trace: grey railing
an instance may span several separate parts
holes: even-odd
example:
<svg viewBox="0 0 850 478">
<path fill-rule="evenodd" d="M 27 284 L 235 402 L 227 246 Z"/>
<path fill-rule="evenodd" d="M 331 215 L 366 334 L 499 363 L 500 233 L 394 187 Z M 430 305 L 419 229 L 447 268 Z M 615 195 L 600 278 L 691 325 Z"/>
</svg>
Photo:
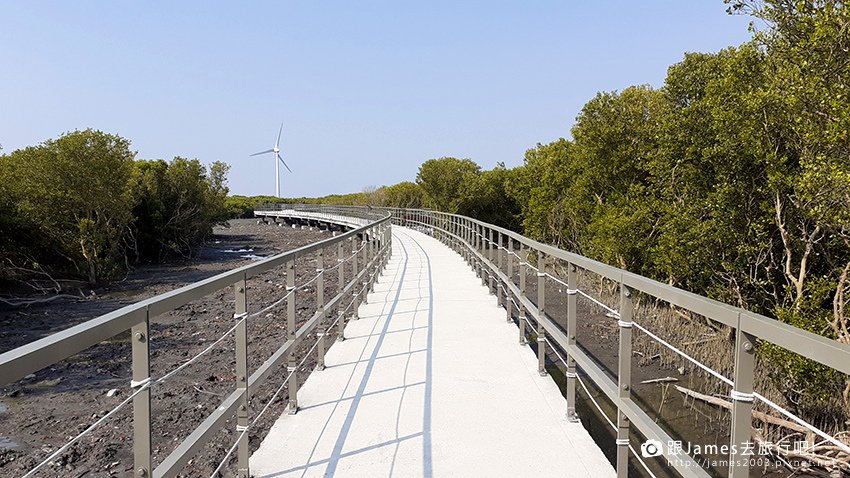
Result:
<svg viewBox="0 0 850 478">
<path fill-rule="evenodd" d="M 340 224 L 353 229 L 337 236 L 199 282 L 123 308 L 0 355 L 0 385 L 10 383 L 130 329 L 132 344 L 132 396 L 134 432 L 133 445 L 136 476 L 174 477 L 226 421 L 236 415 L 238 437 L 230 451 L 237 453 L 239 476 L 249 476 L 247 431 L 254 421 L 247 402 L 256 389 L 270 378 L 275 367 L 286 364 L 289 373 L 281 385 L 288 383 L 290 411 L 297 410 L 296 346 L 317 330 L 318 367 L 323 365 L 325 331 L 331 326 L 345 327 L 345 314 L 337 315 L 335 323 L 328 324 L 328 311 L 341 308 L 345 298 L 352 297 L 349 308 L 363 300 L 391 253 L 390 223 L 420 228 L 453 248 L 472 266 L 507 310 L 508 320 L 517 311 L 522 338 L 526 321 L 536 323 L 539 370 L 544 374 L 546 348 L 563 351 L 566 374 L 567 414 L 575 415 L 578 369 L 617 407 L 616 434 L 618 477 L 627 475 L 630 445 L 628 440 L 631 424 L 646 438 L 669 442 L 672 437 L 636 403 L 631 393 L 632 327 L 644 330 L 633 318 L 633 292 L 638 291 L 723 324 L 735 330 L 734 370 L 732 379 L 717 375 L 732 387 L 731 449 L 729 477 L 747 477 L 750 461 L 738 453 L 750 439 L 754 399 L 776 406 L 753 390 L 756 339 L 766 341 L 850 375 L 850 347 L 761 315 L 703 297 L 530 239 L 508 230 L 463 216 L 423 210 L 307 205 L 278 205 L 258 208 L 256 215 Z M 154 469 L 151 457 L 151 429 L 150 388 L 185 365 L 157 379 L 150 376 L 149 324 L 157 316 L 232 285 L 235 291 L 234 331 L 236 336 L 236 382 L 232 393 Z M 618 364 L 615 380 L 576 343 L 578 272 L 582 269 L 619 284 L 620 302 L 616 315 L 619 327 Z M 246 323 L 252 316 L 247 306 L 246 282 L 261 273 L 284 265 L 287 270 L 286 310 L 288 339 L 254 372 L 248 377 Z M 323 268 L 323 251 L 336 246 L 338 258 L 345 256 L 343 248 L 349 248 L 351 279 L 343 281 L 345 264 L 339 265 L 338 293 L 326 302 L 323 287 L 316 287 L 317 307 L 311 318 L 295 329 L 295 259 L 311 254 L 316 255 L 317 275 L 311 280 L 323 284 L 328 270 Z M 565 328 L 558 327 L 546 312 L 546 279 L 560 280 L 545 272 L 547 259 L 555 258 L 567 264 L 567 315 Z M 709 476 L 692 458 L 684 455 L 671 464 L 682 476 Z M 537 298 L 526 294 L 526 271 L 537 271 Z M 537 267 L 524 260 L 530 251 L 537 261 Z M 513 280 L 513 271 L 519 270 L 519 284 Z"/>
<path fill-rule="evenodd" d="M 286 384 L 289 398 L 288 409 L 293 414 L 297 409 L 298 385 L 296 347 L 315 332 L 316 340 L 307 355 L 318 349 L 317 368 L 323 369 L 326 333 L 333 325 L 338 327 L 338 338 L 342 336 L 348 311 L 356 311 L 377 279 L 391 252 L 390 218 L 386 210 L 302 206 L 287 206 L 298 218 L 309 214 L 312 221 L 341 225 L 351 230 L 330 238 L 247 265 L 125 307 L 4 353 L 0 355 L 0 386 L 13 382 L 129 330 L 132 344 L 132 393 L 115 409 L 54 453 L 26 475 L 32 474 L 63 452 L 72 444 L 123 406 L 133 403 L 133 449 L 135 477 L 175 477 L 197 453 L 230 418 L 236 417 L 237 440 L 222 461 L 222 467 L 231 453 L 237 453 L 238 476 L 249 477 L 249 449 L 247 432 L 259 417 L 250 415 L 249 401 L 260 385 L 279 376 L 271 373 L 279 366 L 286 365 L 288 373 L 278 391 Z M 152 459 L 151 434 L 151 388 L 162 383 L 207 352 L 212 346 L 161 377 L 151 377 L 150 326 L 155 317 L 232 286 L 235 296 L 234 325 L 220 340 L 235 333 L 236 379 L 233 392 L 155 468 Z M 249 376 L 247 322 L 257 315 L 285 302 L 288 339 Z M 286 267 L 286 295 L 260 312 L 248 310 L 247 284 L 252 277 L 278 267 Z M 314 283 L 317 308 L 308 320 L 296 328 L 296 304 L 301 294 L 297 293 L 305 284 L 295 284 L 296 259 L 306 256 L 316 257 L 316 274 L 307 284 Z M 328 300 L 324 298 L 326 274 L 337 269 L 337 294 Z M 325 251 L 335 248 L 338 263 L 332 267 L 324 268 Z M 334 321 L 327 315 L 336 310 Z M 345 279 L 347 268 L 351 277 Z"/>
<path fill-rule="evenodd" d="M 753 400 L 758 399 L 850 454 L 850 447 L 800 419 L 754 391 L 755 348 L 757 339 L 772 343 L 845 374 L 850 374 L 850 346 L 794 327 L 767 317 L 646 278 L 528 238 L 509 230 L 463 216 L 426 210 L 391 209 L 394 224 L 421 228 L 459 252 L 489 287 L 506 309 L 509 321 L 515 304 L 522 341 L 525 335 L 524 328 L 529 316 L 536 324 L 539 370 L 544 373 L 546 346 L 565 351 L 566 357 L 560 356 L 566 367 L 566 395 L 568 415 L 575 415 L 577 366 L 617 408 L 616 430 L 616 464 L 618 477 L 627 477 L 630 445 L 628 440 L 631 424 L 647 438 L 667 443 L 672 440 L 669 434 L 634 401 L 631 392 L 632 326 L 652 334 L 633 319 L 633 291 L 637 291 L 730 327 L 735 331 L 734 372 L 731 379 L 703 367 L 732 387 L 730 454 L 728 476 L 738 478 L 749 477 L 750 457 L 743 454 L 751 437 Z M 616 379 L 611 378 L 576 342 L 578 280 L 578 270 L 587 271 L 619 284 L 619 311 L 611 310 L 619 325 L 618 365 Z M 545 281 L 549 277 L 567 286 L 566 326 L 562 328 L 556 325 L 546 312 L 546 293 Z M 671 464 L 682 476 L 705 477 L 710 475 L 691 457 L 682 453 Z M 567 280 L 563 282 L 546 272 L 547 257 L 567 263 Z M 526 271 L 536 270 L 538 284 L 536 301 L 526 295 Z M 528 254 L 516 254 L 516 250 L 536 256 L 537 267 L 522 260 Z M 513 281 L 514 268 L 520 269 L 519 284 Z"/>
<path fill-rule="evenodd" d="M 382 208 L 374 208 L 366 206 L 324 205 L 302 204 L 263 204 L 255 207 L 255 215 L 261 217 L 268 216 L 272 218 L 281 217 L 305 221 L 315 221 L 320 222 L 325 218 L 330 218 L 336 223 L 356 227 L 361 226 L 377 219 L 387 214 L 389 210 Z"/>
</svg>

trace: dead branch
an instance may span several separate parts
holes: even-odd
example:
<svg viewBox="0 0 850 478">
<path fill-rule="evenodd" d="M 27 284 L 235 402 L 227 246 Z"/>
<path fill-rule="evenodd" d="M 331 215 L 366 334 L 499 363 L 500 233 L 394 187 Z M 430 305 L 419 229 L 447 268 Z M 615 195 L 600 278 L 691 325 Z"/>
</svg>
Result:
<svg viewBox="0 0 850 478">
<path fill-rule="evenodd" d="M 782 427 L 800 433 L 807 434 L 810 430 L 796 423 L 782 419 L 760 412 L 754 410 L 752 413 L 753 418 L 762 422 Z M 675 388 L 686 396 L 717 406 L 730 410 L 732 409 L 732 402 L 716 397 L 703 394 L 674 384 Z"/>
<path fill-rule="evenodd" d="M 0 302 L 4 303 L 12 307 L 28 307 L 34 305 L 47 303 L 59 299 L 64 298 L 78 300 L 88 300 L 83 296 L 77 296 L 66 294 L 59 294 L 49 297 L 36 299 L 14 298 L 0 298 Z"/>
<path fill-rule="evenodd" d="M 640 382 L 643 384 L 668 383 L 673 382 L 677 382 L 680 380 L 677 378 L 668 376 L 668 377 L 647 380 Z"/>
</svg>

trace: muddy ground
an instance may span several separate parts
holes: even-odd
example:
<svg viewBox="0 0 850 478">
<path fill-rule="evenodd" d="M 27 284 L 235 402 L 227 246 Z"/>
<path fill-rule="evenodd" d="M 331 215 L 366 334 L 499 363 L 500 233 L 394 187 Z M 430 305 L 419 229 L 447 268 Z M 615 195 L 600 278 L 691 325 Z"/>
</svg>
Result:
<svg viewBox="0 0 850 478">
<path fill-rule="evenodd" d="M 0 389 L 0 476 L 20 476 L 129 395 L 129 338 L 126 334 L 100 344 L 17 383 Z M 126 280 L 94 291 L 98 299 L 58 302 L 16 310 L 0 309 L 0 353 L 122 306 L 234 268 L 265 256 L 329 237 L 331 233 L 260 225 L 246 219 L 216 230 L 216 236 L 195 260 L 137 269 Z M 233 339 L 229 338 L 165 384 L 154 386 L 152 395 L 154 463 L 159 464 L 235 387 Z M 647 358 L 639 359 L 637 348 L 632 376 L 634 397 L 647 411 L 675 435 L 698 444 L 728 441 L 728 413 L 686 402 L 665 384 L 640 384 L 644 380 L 671 377 L 690 388 L 702 390 L 706 384 L 694 371 L 654 358 L 655 351 L 644 350 Z M 152 376 L 162 376 L 208 346 L 233 325 L 233 290 L 228 288 L 154 319 L 152 326 Z M 133 476 L 131 407 L 127 407 L 41 472 L 39 476 L 99 477 L 112 476 Z M 583 299 L 579 301 L 578 340 L 592 358 L 612 376 L 616 373 L 618 329 L 615 321 Z M 249 322 L 249 367 L 252 372 L 285 341 L 287 332 L 283 307 Z M 229 422 L 184 470 L 183 476 L 209 476 L 236 438 L 235 423 Z M 259 310 L 285 294 L 285 273 L 277 268 L 249 281 L 249 310 Z M 610 459 L 614 459 L 614 434 L 581 391 L 577 408 L 582 422 Z M 285 410 L 285 389 L 250 434 L 251 449 L 256 449 L 276 417 Z M 547 282 L 547 310 L 560 326 L 565 319 L 565 294 L 560 285 Z M 252 412 L 260 410 L 276 390 L 285 373 L 282 366 L 252 399 Z M 303 284 L 315 276 L 315 257 L 305 257 L 296 264 L 296 283 Z M 299 325 L 316 310 L 311 289 L 298 297 Z M 549 350 L 546 367 L 559 385 L 564 385 L 563 368 L 557 356 Z M 751 476 L 787 476 L 789 471 L 772 467 L 754 470 Z M 615 409 L 599 392 L 591 389 L 609 417 L 615 417 Z M 303 382 L 315 363 L 315 352 L 302 366 L 298 382 Z M 530 270 L 527 276 L 529 297 L 536 298 L 536 277 Z M 336 294 L 336 271 L 326 282 L 326 298 Z M 325 255 L 325 268 L 336 263 L 336 247 Z M 724 349 L 729 346 L 722 336 L 709 346 Z M 307 339 L 296 355 L 301 358 L 314 341 Z M 630 475 L 644 475 L 632 459 Z M 657 476 L 671 476 L 662 467 L 652 466 Z M 222 475 L 233 476 L 233 458 Z M 616 309 L 616 297 L 606 297 L 606 302 Z M 113 389 L 118 390 L 112 398 L 106 394 Z M 634 436 L 633 443 L 641 442 L 643 437 Z"/>
<path fill-rule="evenodd" d="M 671 358 L 668 352 L 634 328 L 631 380 L 631 396 L 653 420 L 667 430 L 674 439 L 693 444 L 724 444 L 729 442 L 731 418 L 729 411 L 684 398 L 674 385 L 726 398 L 727 388 L 680 358 Z M 641 307 L 637 300 L 634 319 L 702 361 L 715 365 L 724 374 L 731 375 L 732 344 L 730 337 L 697 322 L 682 327 L 683 319 L 665 307 Z M 588 357 L 616 382 L 619 356 L 619 329 L 616 318 L 608 315 L 606 311 L 579 294 L 577 298 L 576 331 L 577 341 Z M 612 463 L 616 461 L 615 433 L 607 420 L 616 421 L 617 409 L 580 368 L 579 375 L 588 386 L 591 396 L 599 403 L 607 418 L 599 413 L 587 394 L 577 384 L 577 411 L 583 425 Z M 565 286 L 547 277 L 545 295 L 546 313 L 561 332 L 566 333 L 567 294 Z M 600 299 L 614 310 L 619 309 L 619 290 L 608 282 L 600 282 L 594 274 L 578 271 L 578 288 Z M 566 368 L 560 359 L 566 355 L 561 349 L 557 352 L 546 346 L 546 369 L 566 395 Z M 789 476 L 793 473 L 769 457 L 760 466 L 751 468 L 750 477 L 769 478 Z M 715 454 L 696 456 L 711 476 L 727 476 L 726 455 Z M 526 268 L 526 296 L 536 305 L 538 298 L 538 278 L 535 271 Z M 671 477 L 680 476 L 667 467 L 662 460 L 645 460 L 656 477 Z M 649 476 L 633 456 L 629 457 L 629 476 Z M 533 350 L 537 351 L 536 336 L 531 326 L 526 326 L 526 339 Z M 631 440 L 637 451 L 645 438 L 632 427 Z M 554 267 L 550 264 L 549 272 L 566 281 L 565 267 Z M 793 476 L 822 476 L 817 469 L 810 473 L 799 470 Z M 520 284 L 519 266 L 513 268 L 514 283 Z M 520 320 L 518 310 L 513 306 L 511 315 L 515 324 Z M 507 273 L 507 261 L 503 260 L 502 272 Z M 670 382 L 651 383 L 663 378 Z"/>
<path fill-rule="evenodd" d="M 129 333 L 124 333 L 0 390 L 0 476 L 20 476 L 129 396 L 131 372 Z M 60 300 L 18 309 L 0 308 L 0 352 L 4 352 L 121 307 L 283 251 L 330 237 L 332 232 L 258 224 L 253 220 L 234 220 L 229 227 L 216 228 L 214 236 L 196 258 L 161 265 L 139 267 L 124 280 L 84 293 L 96 297 L 85 300 Z M 167 382 L 152 387 L 152 427 L 154 464 L 159 464 L 235 387 L 233 334 Z M 194 356 L 232 328 L 234 308 L 233 290 L 231 286 L 154 319 L 151 325 L 151 375 L 158 378 Z M 132 406 L 127 406 L 41 471 L 38 476 L 96 477 L 134 476 L 132 453 Z M 249 352 L 249 373 L 253 371 L 285 342 L 287 334 L 284 305 L 248 322 Z M 182 476 L 209 476 L 236 439 L 235 423 L 229 422 L 185 469 Z M 249 310 L 258 310 L 285 295 L 285 271 L 279 267 L 248 281 Z M 285 389 L 249 435 L 253 450 L 258 446 L 276 417 L 284 411 L 287 397 Z M 280 367 L 252 399 L 251 408 L 255 412 L 265 406 L 285 374 L 285 367 Z M 298 326 L 315 312 L 315 285 L 297 295 Z M 305 284 L 316 275 L 316 257 L 312 256 L 296 260 L 296 284 Z M 336 294 L 337 273 L 326 281 L 326 299 Z M 336 264 L 336 246 L 325 252 L 325 268 Z M 315 366 L 315 351 L 300 370 L 307 372 Z M 315 342 L 310 338 L 300 345 L 299 358 Z M 235 467 L 232 459 L 222 476 L 233 476 Z M 299 382 L 305 381 L 307 373 L 299 373 Z"/>
</svg>

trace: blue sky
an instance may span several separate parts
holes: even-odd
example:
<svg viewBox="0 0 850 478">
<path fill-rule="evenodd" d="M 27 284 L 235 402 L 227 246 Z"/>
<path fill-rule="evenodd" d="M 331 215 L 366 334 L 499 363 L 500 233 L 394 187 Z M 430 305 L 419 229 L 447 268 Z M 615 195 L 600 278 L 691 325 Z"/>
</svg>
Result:
<svg viewBox="0 0 850 478">
<path fill-rule="evenodd" d="M 5 153 L 75 129 L 96 128 L 127 137 L 140 158 L 194 157 L 208 163 L 218 159 L 231 164 L 230 185 L 234 194 L 274 194 L 273 157 L 247 157 L 272 146 L 280 123 L 284 121 L 283 154 L 295 174 L 282 176 L 284 196 L 310 196 L 359 191 L 363 188 L 414 179 L 419 164 L 427 159 L 444 156 L 469 157 L 488 169 L 500 161 L 510 166 L 521 164 L 525 149 L 566 136 L 583 104 L 598 91 L 619 89 L 636 84 L 662 85 L 668 66 L 690 51 L 711 52 L 749 40 L 748 17 L 726 15 L 723 0 L 631 1 L 439 1 L 159 2 L 102 1 L 0 2 L 0 143 Z"/>
</svg>

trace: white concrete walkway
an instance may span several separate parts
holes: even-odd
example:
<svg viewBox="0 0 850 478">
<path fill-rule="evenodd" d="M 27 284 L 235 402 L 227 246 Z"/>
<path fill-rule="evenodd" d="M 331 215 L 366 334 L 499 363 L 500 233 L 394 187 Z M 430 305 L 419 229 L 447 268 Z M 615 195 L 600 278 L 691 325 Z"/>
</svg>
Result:
<svg viewBox="0 0 850 478">
<path fill-rule="evenodd" d="M 333 345 L 326 356 L 327 370 L 313 373 L 299 392 L 300 411 L 294 416 L 282 415 L 251 459 L 251 472 L 256 477 L 338 476 L 343 477 L 525 477 L 614 477 L 615 471 L 580 424 L 565 421 L 566 402 L 550 377 L 539 377 L 533 350 L 518 344 L 516 327 L 505 322 L 505 314 L 462 259 L 439 241 L 418 232 L 394 226 L 394 253 L 368 304 L 359 309 L 361 319 L 350 322 L 345 331 L 347 340 Z"/>
</svg>

